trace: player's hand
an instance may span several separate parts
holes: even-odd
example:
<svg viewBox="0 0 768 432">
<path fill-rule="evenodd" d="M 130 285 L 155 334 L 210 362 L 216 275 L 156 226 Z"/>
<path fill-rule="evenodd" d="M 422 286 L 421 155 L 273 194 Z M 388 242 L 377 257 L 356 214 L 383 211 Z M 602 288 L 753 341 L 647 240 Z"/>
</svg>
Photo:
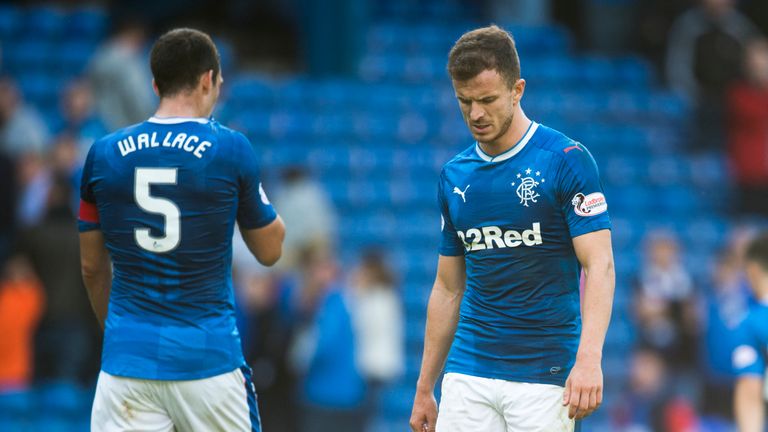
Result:
<svg viewBox="0 0 768 432">
<path fill-rule="evenodd" d="M 563 405 L 569 407 L 568 417 L 572 419 L 580 420 L 594 412 L 602 404 L 603 382 L 603 376 L 599 357 L 592 359 L 581 359 L 577 358 L 576 362 L 570 373 L 566 382 L 563 400 Z"/>
<path fill-rule="evenodd" d="M 409 422 L 412 432 L 435 432 L 437 414 L 437 403 L 432 391 L 423 391 L 417 390 L 412 411 L 412 414 Z"/>
</svg>

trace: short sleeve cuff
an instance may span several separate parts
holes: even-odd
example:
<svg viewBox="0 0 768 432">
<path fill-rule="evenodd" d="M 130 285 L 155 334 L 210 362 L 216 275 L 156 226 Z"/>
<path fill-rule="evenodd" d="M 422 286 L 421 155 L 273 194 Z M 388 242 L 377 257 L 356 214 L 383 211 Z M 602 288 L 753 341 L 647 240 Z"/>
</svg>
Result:
<svg viewBox="0 0 768 432">
<path fill-rule="evenodd" d="M 258 217 L 254 217 L 254 218 L 241 215 L 238 216 L 237 221 L 239 226 L 244 229 L 258 229 L 266 226 L 276 220 L 278 215 L 274 209 L 270 207 L 269 211 L 266 212 Z"/>
<path fill-rule="evenodd" d="M 596 221 L 584 224 L 581 224 L 577 227 L 570 227 L 570 231 L 571 239 L 589 233 L 606 229 L 611 230 L 612 226 L 610 220 Z"/>
<path fill-rule="evenodd" d="M 439 255 L 446 256 L 462 256 L 466 253 L 463 247 L 455 248 L 457 247 L 447 247 L 441 246 L 438 250 Z"/>
<path fill-rule="evenodd" d="M 78 221 L 78 231 L 82 233 L 82 232 L 86 232 L 95 230 L 99 230 L 101 228 L 100 223 L 96 223 L 79 220 Z"/>
</svg>

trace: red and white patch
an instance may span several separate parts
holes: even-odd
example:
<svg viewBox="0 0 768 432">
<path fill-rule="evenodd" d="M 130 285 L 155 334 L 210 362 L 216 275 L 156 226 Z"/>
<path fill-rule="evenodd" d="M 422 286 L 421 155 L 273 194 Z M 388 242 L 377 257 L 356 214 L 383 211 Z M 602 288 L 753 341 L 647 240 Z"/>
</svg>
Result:
<svg viewBox="0 0 768 432">
<path fill-rule="evenodd" d="M 604 195 L 599 192 L 586 195 L 582 193 L 577 193 L 572 200 L 572 204 L 574 207 L 575 213 L 580 216 L 591 217 L 605 212 L 608 208 L 607 202 Z"/>
</svg>

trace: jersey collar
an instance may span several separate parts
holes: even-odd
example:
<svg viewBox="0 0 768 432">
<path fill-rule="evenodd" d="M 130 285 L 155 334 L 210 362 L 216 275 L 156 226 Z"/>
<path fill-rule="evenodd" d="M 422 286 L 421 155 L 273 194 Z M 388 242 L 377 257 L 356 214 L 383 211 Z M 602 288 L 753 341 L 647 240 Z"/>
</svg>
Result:
<svg viewBox="0 0 768 432">
<path fill-rule="evenodd" d="M 538 123 L 532 121 L 523 137 L 510 149 L 496 156 L 491 156 L 485 153 L 481 148 L 477 142 L 476 145 L 476 152 L 480 158 L 487 162 L 500 162 L 510 158 L 522 151 L 536 131 L 538 127 Z"/>
<path fill-rule="evenodd" d="M 194 122 L 202 124 L 207 124 L 210 120 L 207 118 L 183 117 L 157 117 L 153 116 L 148 119 L 148 122 L 159 124 L 178 124 L 186 122 Z"/>
</svg>

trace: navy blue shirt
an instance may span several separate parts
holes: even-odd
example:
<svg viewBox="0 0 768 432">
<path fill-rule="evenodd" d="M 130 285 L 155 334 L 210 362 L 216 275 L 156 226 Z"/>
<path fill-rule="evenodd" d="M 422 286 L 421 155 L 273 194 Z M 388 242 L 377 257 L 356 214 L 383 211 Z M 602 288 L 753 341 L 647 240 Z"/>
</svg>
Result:
<svg viewBox="0 0 768 432">
<path fill-rule="evenodd" d="M 113 265 L 113 278 L 104 338 L 102 369 L 113 375 L 145 379 L 182 380 L 205 378 L 230 371 L 244 364 L 239 335 L 236 325 L 231 273 L 232 238 L 236 220 L 243 229 L 263 228 L 277 217 L 260 184 L 256 151 L 243 135 L 208 119 L 171 118 L 165 119 L 152 118 L 147 121 L 118 131 L 95 142 L 89 152 L 83 171 L 81 195 L 80 231 L 102 230 Z"/>
<path fill-rule="evenodd" d="M 585 147 L 554 130 L 532 122 L 524 137 L 507 152 L 491 158 L 476 143 L 449 161 L 443 168 L 439 184 L 439 203 L 442 215 L 442 237 L 439 253 L 444 256 L 464 256 L 466 265 L 466 286 L 454 341 L 447 360 L 446 371 L 513 381 L 563 385 L 574 362 L 581 330 L 579 282 L 580 269 L 571 238 L 611 227 L 605 198 L 595 162 Z"/>
</svg>

